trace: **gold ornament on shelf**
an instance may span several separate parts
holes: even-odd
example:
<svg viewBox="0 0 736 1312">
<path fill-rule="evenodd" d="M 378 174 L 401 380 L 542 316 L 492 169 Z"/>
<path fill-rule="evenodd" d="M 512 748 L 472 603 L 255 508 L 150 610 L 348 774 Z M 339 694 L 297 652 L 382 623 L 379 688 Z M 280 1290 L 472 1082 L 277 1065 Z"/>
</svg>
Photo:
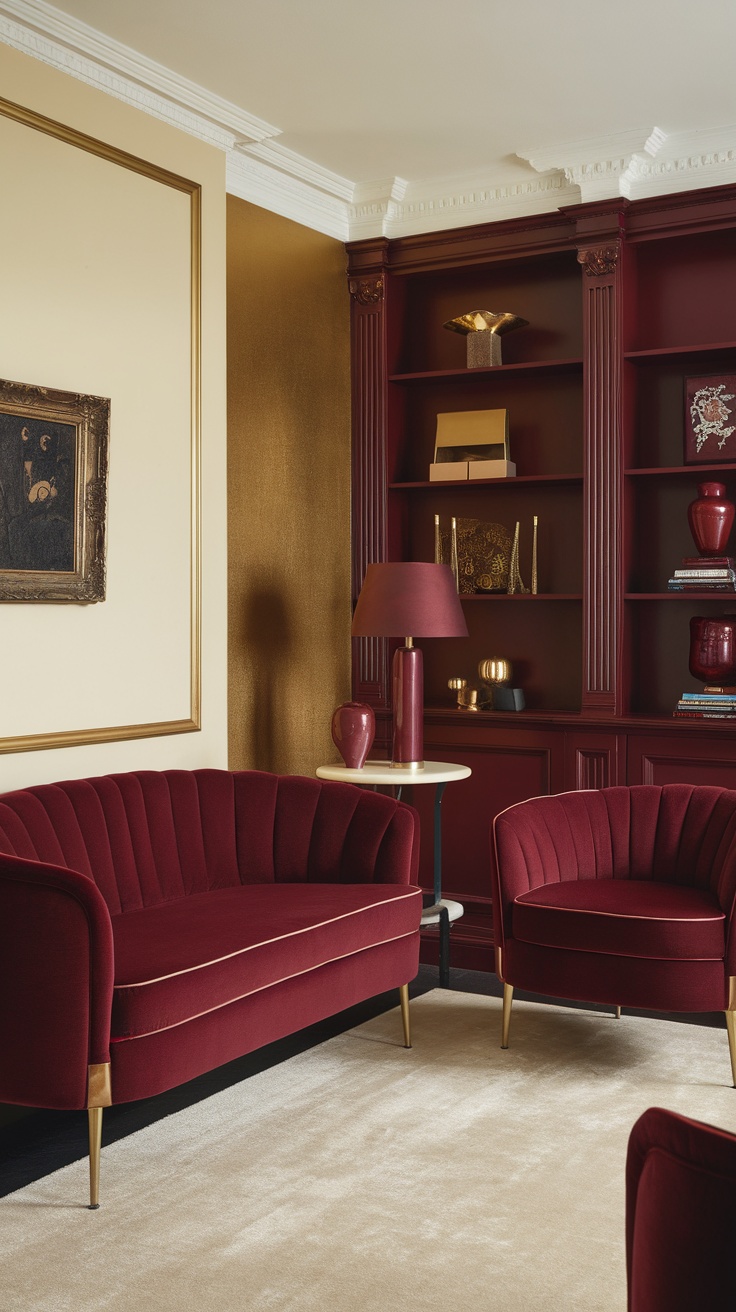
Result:
<svg viewBox="0 0 736 1312">
<path fill-rule="evenodd" d="M 474 368 L 496 366 L 502 363 L 501 336 L 511 331 L 529 325 L 527 320 L 508 312 L 495 312 L 483 310 L 474 310 L 443 323 L 446 329 L 467 335 L 467 368 Z"/>
<path fill-rule="evenodd" d="M 505 527 L 499 524 L 467 518 L 458 518 L 457 523 L 459 590 L 461 594 L 487 593 L 504 591 L 508 584 L 511 549 L 511 540 Z"/>
<path fill-rule="evenodd" d="M 513 595 L 517 593 L 528 594 L 529 590 L 523 583 L 519 570 L 519 544 L 520 526 L 519 521 L 516 521 L 509 570 L 507 590 L 508 595 Z"/>
<path fill-rule="evenodd" d="M 463 708 L 462 694 L 467 687 L 467 680 L 459 677 L 453 677 L 448 680 L 448 688 L 457 694 L 457 706 L 459 709 Z"/>
<path fill-rule="evenodd" d="M 538 589 L 537 562 L 538 534 L 538 516 L 534 514 L 533 521 L 533 535 L 532 556 L 531 579 L 531 591 L 533 595 L 537 595 Z"/>
<path fill-rule="evenodd" d="M 508 660 L 501 658 L 492 658 L 479 661 L 478 674 L 488 690 L 484 697 L 483 684 L 479 693 L 480 703 L 498 711 L 522 711 L 525 707 L 524 693 L 521 688 L 508 687 L 512 677 L 512 665 Z"/>
<path fill-rule="evenodd" d="M 512 665 L 507 659 L 482 659 L 478 667 L 479 676 L 485 682 L 493 684 L 501 684 L 510 682 L 512 675 Z"/>
<path fill-rule="evenodd" d="M 457 519 L 452 516 L 448 549 L 447 534 L 442 532 L 439 514 L 434 514 L 434 563 L 439 564 L 448 563 L 453 574 L 457 590 L 460 591 L 459 584 L 458 550 L 457 541 Z"/>
</svg>

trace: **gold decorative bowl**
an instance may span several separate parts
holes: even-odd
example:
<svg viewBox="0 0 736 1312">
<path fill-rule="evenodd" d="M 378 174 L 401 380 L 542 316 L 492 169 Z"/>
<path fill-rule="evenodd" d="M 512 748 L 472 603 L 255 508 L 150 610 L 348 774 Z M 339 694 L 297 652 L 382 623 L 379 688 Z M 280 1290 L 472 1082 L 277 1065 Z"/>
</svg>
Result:
<svg viewBox="0 0 736 1312">
<path fill-rule="evenodd" d="M 522 318 L 508 312 L 495 312 L 480 310 L 474 310 L 444 323 L 444 328 L 463 334 L 481 331 L 489 331 L 500 336 L 514 329 L 528 326 L 528 322 Z"/>
</svg>

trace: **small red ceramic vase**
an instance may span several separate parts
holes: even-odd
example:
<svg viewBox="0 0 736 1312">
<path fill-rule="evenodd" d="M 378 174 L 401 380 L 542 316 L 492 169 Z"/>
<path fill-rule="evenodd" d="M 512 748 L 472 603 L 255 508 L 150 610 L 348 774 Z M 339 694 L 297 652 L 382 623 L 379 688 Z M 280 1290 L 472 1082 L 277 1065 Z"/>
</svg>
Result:
<svg viewBox="0 0 736 1312">
<path fill-rule="evenodd" d="M 690 621 L 690 639 L 689 668 L 692 676 L 706 683 L 721 685 L 733 685 L 736 681 L 736 615 L 725 615 L 718 617 L 692 617 Z"/>
<path fill-rule="evenodd" d="M 346 765 L 350 768 L 359 769 L 363 767 L 375 735 L 375 717 L 373 709 L 368 705 L 355 702 L 347 702 L 336 709 L 332 719 L 332 738 Z"/>
<path fill-rule="evenodd" d="M 699 555 L 706 557 L 724 554 L 733 523 L 735 510 L 734 504 L 725 497 L 726 488 L 724 484 L 716 482 L 704 482 L 698 486 L 698 497 L 688 507 L 688 521 Z"/>
</svg>

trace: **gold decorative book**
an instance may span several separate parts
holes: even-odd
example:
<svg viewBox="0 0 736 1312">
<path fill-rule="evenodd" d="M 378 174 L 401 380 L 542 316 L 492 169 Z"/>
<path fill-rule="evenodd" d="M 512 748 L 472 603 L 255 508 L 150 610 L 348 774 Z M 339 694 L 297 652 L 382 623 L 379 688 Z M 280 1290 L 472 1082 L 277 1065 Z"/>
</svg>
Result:
<svg viewBox="0 0 736 1312">
<path fill-rule="evenodd" d="M 458 587 L 461 594 L 503 591 L 507 590 L 512 546 L 511 538 L 506 528 L 499 524 L 468 518 L 457 518 Z"/>
</svg>

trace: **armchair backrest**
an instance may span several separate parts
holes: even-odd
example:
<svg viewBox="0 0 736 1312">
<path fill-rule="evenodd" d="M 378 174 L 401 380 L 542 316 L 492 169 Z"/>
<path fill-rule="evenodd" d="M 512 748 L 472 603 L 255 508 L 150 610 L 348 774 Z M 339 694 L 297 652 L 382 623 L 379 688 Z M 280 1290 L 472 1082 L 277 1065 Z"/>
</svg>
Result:
<svg viewBox="0 0 736 1312">
<path fill-rule="evenodd" d="M 409 866 L 415 883 L 418 859 L 414 810 L 389 798 L 345 785 L 292 776 L 207 769 L 195 771 L 133 772 L 33 787 L 0 796 L 0 852 L 73 869 L 95 880 L 112 914 L 157 904 L 211 888 L 258 882 L 406 882 Z"/>
<path fill-rule="evenodd" d="M 736 1271 L 733 1260 L 733 1236 L 736 1225 L 736 1136 L 661 1108 L 650 1108 L 636 1121 L 629 1138 L 626 1167 L 626 1216 L 628 1312 L 689 1312 L 696 1307 L 713 1312 L 731 1312 L 736 1305 Z"/>
<path fill-rule="evenodd" d="M 675 783 L 662 786 L 648 785 L 623 786 L 537 797 L 513 806 L 496 816 L 493 826 L 495 901 L 504 919 L 515 896 L 539 885 L 573 879 L 646 879 L 708 888 L 717 894 L 724 911 L 731 908 L 736 890 L 736 792 L 724 788 Z"/>
</svg>

